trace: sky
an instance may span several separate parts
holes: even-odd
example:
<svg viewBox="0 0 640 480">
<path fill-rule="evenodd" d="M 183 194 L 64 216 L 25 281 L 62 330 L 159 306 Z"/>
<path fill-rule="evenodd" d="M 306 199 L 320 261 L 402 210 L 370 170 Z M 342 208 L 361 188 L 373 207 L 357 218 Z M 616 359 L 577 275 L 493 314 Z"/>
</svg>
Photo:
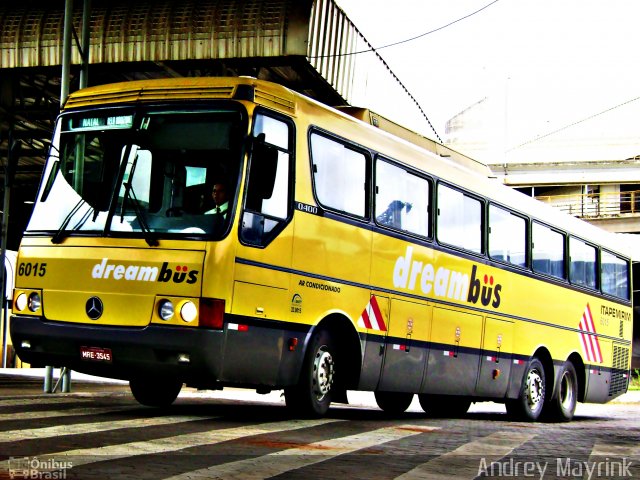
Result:
<svg viewBox="0 0 640 480">
<path fill-rule="evenodd" d="M 438 31 L 409 42 L 377 51 L 416 98 L 443 140 L 447 120 L 485 98 L 490 102 L 492 115 L 486 122 L 487 136 L 496 138 L 500 150 L 507 151 L 540 138 L 552 140 L 558 130 L 574 139 L 606 136 L 639 138 L 640 92 L 640 0 L 455 0 L 335 0 L 375 48 L 414 37 L 443 26 L 486 7 L 477 13 Z"/>
</svg>

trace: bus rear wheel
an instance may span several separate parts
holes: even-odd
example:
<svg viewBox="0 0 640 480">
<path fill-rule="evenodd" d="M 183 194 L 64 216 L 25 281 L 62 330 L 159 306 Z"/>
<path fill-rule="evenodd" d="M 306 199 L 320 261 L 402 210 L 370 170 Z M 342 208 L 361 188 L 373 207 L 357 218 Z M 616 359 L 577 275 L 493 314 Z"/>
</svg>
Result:
<svg viewBox="0 0 640 480">
<path fill-rule="evenodd" d="M 297 385 L 284 388 L 286 406 L 298 415 L 306 417 L 317 417 L 325 415 L 329 408 L 336 375 L 336 351 L 335 344 L 328 330 L 321 329 L 314 334 L 308 348 L 299 381 Z"/>
<path fill-rule="evenodd" d="M 448 395 L 441 395 L 419 394 L 418 396 L 421 407 L 427 414 L 433 417 L 439 417 L 443 418 L 447 417 L 454 418 L 460 417 L 466 414 L 472 402 L 468 398 Z"/>
<path fill-rule="evenodd" d="M 527 366 L 523 379 L 518 398 L 507 400 L 506 405 L 508 414 L 518 420 L 530 421 L 534 421 L 538 420 L 542 412 L 545 401 L 546 392 L 544 367 L 538 358 L 533 357 Z"/>
<path fill-rule="evenodd" d="M 555 396 L 549 400 L 549 402 L 545 407 L 545 415 L 552 420 L 565 422 L 570 421 L 573 417 L 577 403 L 578 387 L 577 375 L 574 366 L 569 362 L 565 362 L 562 368 L 559 381 L 557 392 Z"/>
<path fill-rule="evenodd" d="M 142 405 L 154 407 L 166 407 L 172 404 L 178 396 L 182 387 L 182 382 L 175 379 L 146 378 L 139 377 L 131 379 L 129 383 L 131 392 L 136 400 Z"/>
<path fill-rule="evenodd" d="M 376 402 L 380 409 L 381 409 L 386 413 L 392 415 L 398 415 L 406 411 L 413 399 L 413 393 L 395 392 L 390 392 L 376 391 L 374 393 Z"/>
</svg>

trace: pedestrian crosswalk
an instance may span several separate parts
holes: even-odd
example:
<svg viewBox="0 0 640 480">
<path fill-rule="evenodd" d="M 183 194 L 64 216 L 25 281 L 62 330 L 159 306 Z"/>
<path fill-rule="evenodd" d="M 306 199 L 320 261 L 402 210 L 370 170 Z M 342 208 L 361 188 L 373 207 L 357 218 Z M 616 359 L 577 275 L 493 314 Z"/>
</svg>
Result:
<svg viewBox="0 0 640 480">
<path fill-rule="evenodd" d="M 214 429 L 208 431 L 140 441 L 111 445 L 95 448 L 81 448 L 56 452 L 54 456 L 63 456 L 77 458 L 73 465 L 83 465 L 99 461 L 103 458 L 115 459 L 139 455 L 151 455 L 175 453 L 181 450 L 198 446 L 208 445 L 235 440 L 248 436 L 261 435 L 304 428 L 310 428 L 334 421 L 326 419 L 302 421 L 273 422 L 248 426 Z"/>
<path fill-rule="evenodd" d="M 89 431 L 95 433 L 128 428 L 135 428 L 155 426 L 169 426 L 184 422 L 188 422 L 201 420 L 201 417 L 197 416 L 182 415 L 182 416 L 165 416 L 149 418 L 129 419 L 124 420 L 96 422 L 36 428 L 30 428 L 4 432 L 0 435 L 0 439 L 3 435 L 11 435 L 15 437 L 20 437 L 24 439 L 37 439 L 52 438 L 67 435 L 78 435 L 87 433 Z M 95 409 L 81 409 L 83 412 L 100 410 L 106 412 L 115 410 Z"/>
<path fill-rule="evenodd" d="M 415 480 L 474 479 L 480 477 L 518 476 L 513 473 L 539 471 L 538 478 L 554 478 L 555 469 L 570 474 L 579 467 L 588 473 L 606 460 L 605 468 L 640 475 L 635 463 L 640 463 L 639 430 L 635 442 L 621 443 L 620 435 L 609 438 L 606 431 L 601 435 L 586 439 L 580 428 L 551 424 L 521 424 L 497 418 L 451 420 L 430 418 L 413 412 L 394 419 L 374 410 L 337 409 L 321 419 L 294 419 L 279 405 L 210 405 L 200 399 L 183 398 L 171 409 L 142 408 L 128 396 L 108 398 L 67 395 L 0 399 L 0 479 L 9 473 L 10 478 L 115 478 L 125 475 L 139 479 L 194 480 L 202 479 L 253 480 L 274 478 Z M 562 453 L 558 445 L 568 447 L 573 443 L 577 448 Z M 572 455 L 571 459 L 562 461 L 562 455 Z"/>
<path fill-rule="evenodd" d="M 63 410 L 38 410 L 10 413 L 0 413 L 0 422 L 8 420 L 35 420 L 49 418 L 53 417 L 58 418 L 70 416 L 87 415 L 95 415 L 103 413 L 121 411 L 126 411 L 131 409 L 131 407 L 93 407 L 85 408 L 81 403 L 75 408 L 71 408 Z M 2 412 L 2 408 L 0 406 L 0 412 Z"/>
<path fill-rule="evenodd" d="M 478 474 L 479 467 L 478 462 L 469 462 L 469 458 L 483 459 L 488 464 L 497 461 L 511 453 L 515 448 L 534 438 L 535 434 L 530 432 L 510 431 L 505 432 L 501 431 L 493 433 L 470 442 L 418 466 L 406 473 L 397 477 L 397 480 L 443 480 L 451 478 L 450 472 L 455 470 L 457 478 L 475 478 Z"/>
<path fill-rule="evenodd" d="M 415 429 L 399 427 L 386 427 L 365 433 L 352 435 L 319 442 L 315 442 L 297 447 L 282 450 L 259 457 L 227 463 L 171 477 L 170 480 L 222 478 L 232 480 L 256 480 L 273 477 L 294 470 L 328 460 L 332 458 L 393 441 L 402 439 L 421 433 Z"/>
<path fill-rule="evenodd" d="M 32 401 L 40 405 L 61 403 L 60 397 L 54 396 L 46 397 L 41 395 L 39 396 L 25 396 L 21 398 L 0 399 L 0 407 L 21 406 L 28 404 Z M 91 402 L 93 399 L 89 396 L 82 396 L 74 395 L 74 403 L 78 404 L 84 402 Z"/>
</svg>

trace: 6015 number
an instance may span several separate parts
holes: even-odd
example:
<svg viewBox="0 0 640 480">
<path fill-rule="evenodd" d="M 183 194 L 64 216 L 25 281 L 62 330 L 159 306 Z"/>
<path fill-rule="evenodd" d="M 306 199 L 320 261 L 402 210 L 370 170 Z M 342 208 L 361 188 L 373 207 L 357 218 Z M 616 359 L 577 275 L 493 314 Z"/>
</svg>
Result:
<svg viewBox="0 0 640 480">
<path fill-rule="evenodd" d="M 45 276 L 47 263 L 39 263 L 21 262 L 18 267 L 18 276 L 37 276 L 41 277 Z"/>
</svg>

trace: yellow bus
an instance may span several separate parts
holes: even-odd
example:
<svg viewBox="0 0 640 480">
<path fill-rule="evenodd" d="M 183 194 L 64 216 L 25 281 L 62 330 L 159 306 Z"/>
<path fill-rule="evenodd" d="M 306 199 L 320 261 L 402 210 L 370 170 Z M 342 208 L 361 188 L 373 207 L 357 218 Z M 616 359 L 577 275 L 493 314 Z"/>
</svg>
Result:
<svg viewBox="0 0 640 480">
<path fill-rule="evenodd" d="M 33 365 L 63 366 L 89 374 L 128 380 L 134 397 L 144 405 L 169 405 L 185 385 L 208 390 L 232 386 L 256 389 L 260 393 L 283 388 L 287 406 L 300 415 L 324 415 L 332 402 L 347 402 L 347 390 L 373 391 L 379 407 L 395 415 L 407 409 L 416 393 L 425 412 L 438 416 L 465 414 L 471 402 L 489 400 L 505 403 L 510 415 L 532 421 L 543 415 L 562 420 L 571 420 L 577 402 L 606 402 L 627 391 L 632 334 L 630 260 L 613 236 L 524 196 L 469 168 L 276 84 L 249 78 L 183 78 L 131 82 L 87 88 L 71 95 L 58 119 L 35 207 L 19 251 L 11 333 L 19 357 Z"/>
</svg>

